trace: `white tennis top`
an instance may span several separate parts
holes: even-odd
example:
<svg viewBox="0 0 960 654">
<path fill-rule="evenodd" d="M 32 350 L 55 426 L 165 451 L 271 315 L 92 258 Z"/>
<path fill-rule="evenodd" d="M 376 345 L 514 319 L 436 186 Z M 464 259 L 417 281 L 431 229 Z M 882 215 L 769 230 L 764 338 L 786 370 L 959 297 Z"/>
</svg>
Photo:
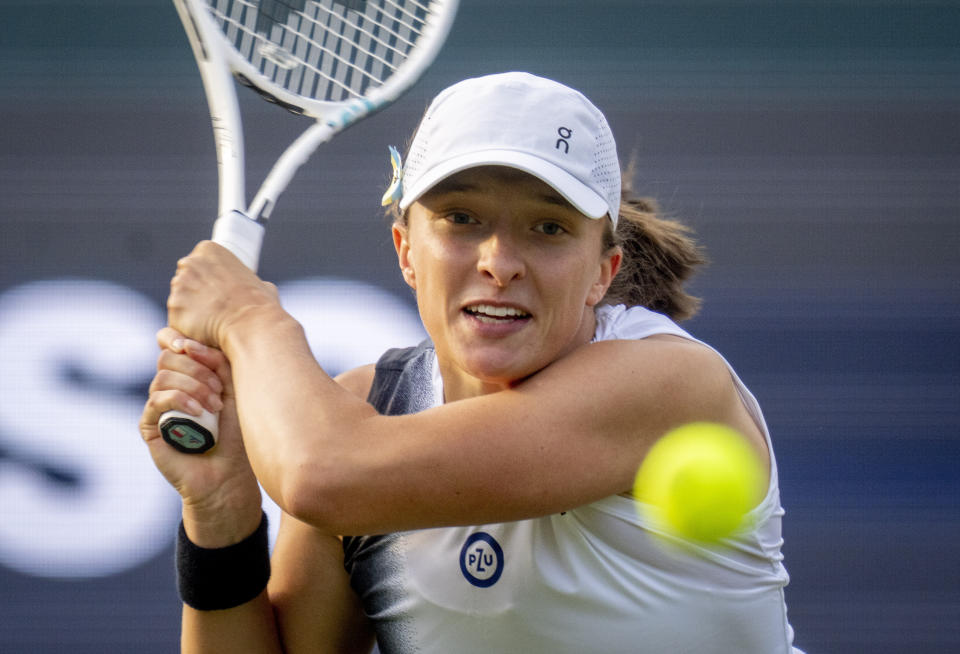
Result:
<svg viewBox="0 0 960 654">
<path fill-rule="evenodd" d="M 617 495 L 561 514 L 508 523 L 422 530 L 379 536 L 344 539 L 346 564 L 353 585 L 378 631 L 378 646 L 383 653 L 403 652 L 478 654 L 512 652 L 553 654 L 599 652 L 608 653 L 791 654 L 793 631 L 787 620 L 783 589 L 789 578 L 781 562 L 781 516 L 776 465 L 773 461 L 767 495 L 753 513 L 755 528 L 714 550 L 676 539 L 638 516 L 633 499 Z M 669 319 L 644 308 L 599 308 L 595 340 L 638 339 L 658 333 L 693 338 Z M 730 368 L 744 403 L 770 443 L 770 438 L 757 402 Z M 435 385 L 440 382 L 431 348 L 421 349 L 418 358 Z M 432 405 L 443 396 L 435 386 L 423 404 Z"/>
</svg>

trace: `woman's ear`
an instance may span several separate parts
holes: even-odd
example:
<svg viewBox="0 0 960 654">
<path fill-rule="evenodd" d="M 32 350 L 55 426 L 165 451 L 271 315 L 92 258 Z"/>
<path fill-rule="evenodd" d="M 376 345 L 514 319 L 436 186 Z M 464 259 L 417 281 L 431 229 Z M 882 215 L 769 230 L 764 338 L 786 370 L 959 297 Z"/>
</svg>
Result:
<svg viewBox="0 0 960 654">
<path fill-rule="evenodd" d="M 412 260 L 408 236 L 408 230 L 406 226 L 398 223 L 394 223 L 392 229 L 393 240 L 398 259 L 398 264 L 405 281 L 412 289 L 416 290 L 416 283 L 415 272 Z"/>
<path fill-rule="evenodd" d="M 623 259 L 622 249 L 618 246 L 612 248 L 606 252 L 601 260 L 597 277 L 587 297 L 587 306 L 596 306 L 604 297 L 619 269 Z"/>
</svg>

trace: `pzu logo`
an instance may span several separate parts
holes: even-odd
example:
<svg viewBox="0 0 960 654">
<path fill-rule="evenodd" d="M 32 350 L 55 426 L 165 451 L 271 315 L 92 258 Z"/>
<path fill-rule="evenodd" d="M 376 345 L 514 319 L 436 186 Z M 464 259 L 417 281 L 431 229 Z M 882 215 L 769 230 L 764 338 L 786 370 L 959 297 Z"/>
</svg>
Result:
<svg viewBox="0 0 960 654">
<path fill-rule="evenodd" d="M 562 149 L 565 154 L 569 154 L 570 144 L 568 140 L 572 135 L 572 130 L 569 128 L 561 126 L 556 130 L 559 136 L 554 147 L 559 150 Z"/>
<path fill-rule="evenodd" d="M 462 573 L 468 582 L 477 587 L 486 588 L 495 584 L 499 579 L 502 573 L 504 564 L 503 550 L 497 541 L 491 536 L 484 532 L 477 532 L 470 536 L 463 545 L 460 554 L 460 565 Z"/>
</svg>

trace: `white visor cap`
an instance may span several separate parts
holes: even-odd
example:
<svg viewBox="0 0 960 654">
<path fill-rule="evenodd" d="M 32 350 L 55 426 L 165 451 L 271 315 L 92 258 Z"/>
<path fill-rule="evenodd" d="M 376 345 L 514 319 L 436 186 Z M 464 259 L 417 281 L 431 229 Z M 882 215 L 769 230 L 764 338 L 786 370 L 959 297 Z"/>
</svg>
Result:
<svg viewBox="0 0 960 654">
<path fill-rule="evenodd" d="M 604 115 L 581 93 L 556 82 L 521 72 L 512 72 L 464 80 L 442 91 L 430 105 L 415 135 L 403 170 L 400 208 L 404 210 L 439 182 L 460 171 L 484 165 L 500 165 L 518 169 L 535 176 L 548 184 L 586 216 L 596 219 L 609 216 L 615 228 L 617 222 L 621 189 L 621 174 L 614 138 Z"/>
</svg>

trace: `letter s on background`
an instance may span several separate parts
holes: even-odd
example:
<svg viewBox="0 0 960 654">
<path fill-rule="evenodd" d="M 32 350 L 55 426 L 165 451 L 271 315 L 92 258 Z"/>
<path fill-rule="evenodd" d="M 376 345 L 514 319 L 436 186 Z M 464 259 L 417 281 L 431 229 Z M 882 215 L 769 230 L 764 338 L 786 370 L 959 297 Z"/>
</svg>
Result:
<svg viewBox="0 0 960 654">
<path fill-rule="evenodd" d="M 27 574 L 46 577 L 84 578 L 111 575 L 147 561 L 169 546 L 179 510 L 178 497 L 156 470 L 137 432 L 137 422 L 145 398 L 146 384 L 154 372 L 157 352 L 153 335 L 166 319 L 155 302 L 134 290 L 104 281 L 58 280 L 27 283 L 0 294 L 0 493 L 4 514 L 0 524 L 0 564 Z"/>
<path fill-rule="evenodd" d="M 97 280 L 53 280 L 28 283 L 0 294 L 0 502 L 4 508 L 0 526 L 0 564 L 33 577 L 86 578 L 106 576 L 128 570 L 156 556 L 171 545 L 179 515 L 179 498 L 155 469 L 137 431 L 137 423 L 155 367 L 157 351 L 154 335 L 166 317 L 156 302 L 125 286 Z M 425 336 L 416 312 L 409 304 L 373 285 L 344 279 L 315 278 L 285 282 L 279 289 L 285 306 L 304 326 L 317 359 L 332 374 L 374 361 L 386 348 L 415 344 Z M 264 507 L 271 517 L 271 543 L 275 542 L 280 509 L 264 494 Z"/>
</svg>

